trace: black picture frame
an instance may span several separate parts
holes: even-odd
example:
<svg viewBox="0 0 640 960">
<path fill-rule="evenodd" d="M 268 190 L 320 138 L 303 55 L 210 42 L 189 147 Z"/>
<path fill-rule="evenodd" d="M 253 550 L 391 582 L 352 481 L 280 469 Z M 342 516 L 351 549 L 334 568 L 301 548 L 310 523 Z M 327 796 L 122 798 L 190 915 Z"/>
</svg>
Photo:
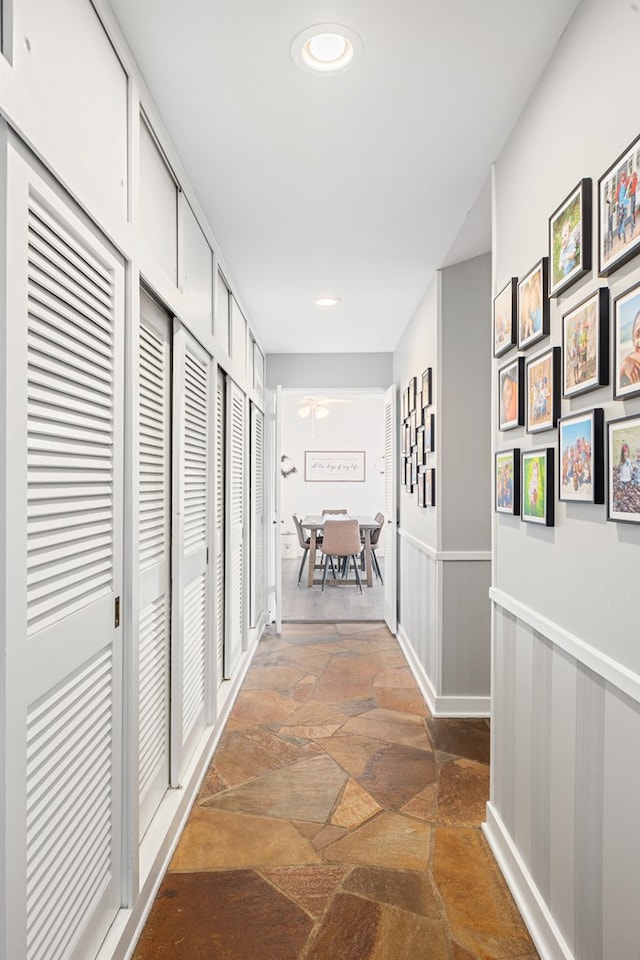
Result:
<svg viewBox="0 0 640 960">
<path fill-rule="evenodd" d="M 583 178 L 573 189 L 549 218 L 549 297 L 557 297 L 591 270 L 592 246 L 592 206 L 593 186 L 591 178 Z"/>
<path fill-rule="evenodd" d="M 550 334 L 550 306 L 548 292 L 549 258 L 545 256 L 538 261 L 518 282 L 518 348 L 524 350 Z"/>
<path fill-rule="evenodd" d="M 601 504 L 605 503 L 604 490 L 604 413 L 602 407 L 581 411 L 560 419 L 558 426 L 558 499 L 565 502 Z"/>
<path fill-rule="evenodd" d="M 432 404 L 432 368 L 428 367 L 422 372 L 421 385 L 422 408 L 425 408 Z"/>
<path fill-rule="evenodd" d="M 526 361 L 525 384 L 526 431 L 533 434 L 556 428 L 560 412 L 560 372 L 561 350 L 560 346 L 552 346 Z"/>
<path fill-rule="evenodd" d="M 517 305 L 518 277 L 512 277 L 510 281 L 506 284 L 493 300 L 493 319 L 494 357 L 500 357 L 510 350 L 517 343 Z"/>
<path fill-rule="evenodd" d="M 423 430 L 424 434 L 424 448 L 425 454 L 433 452 L 435 448 L 435 436 L 434 438 L 435 421 L 434 414 L 427 414 L 424 418 Z"/>
<path fill-rule="evenodd" d="M 621 293 L 614 301 L 613 318 L 614 366 L 614 398 L 621 400 L 640 395 L 640 283 L 636 283 Z"/>
<path fill-rule="evenodd" d="M 610 296 L 608 287 L 601 287 L 562 316 L 562 395 L 566 398 L 574 397 L 609 384 L 609 318 Z"/>
<path fill-rule="evenodd" d="M 521 521 L 549 527 L 554 525 L 555 520 L 554 481 L 554 447 L 541 447 L 521 451 L 521 468 L 520 472 L 521 492 Z"/>
<path fill-rule="evenodd" d="M 632 224 L 636 224 L 636 193 L 640 168 L 640 136 L 638 136 L 616 159 L 598 181 L 598 259 L 600 276 L 608 276 L 636 255 L 640 249 L 640 230 L 631 232 Z M 621 198 L 623 184 L 624 188 L 624 199 Z M 630 234 L 627 241 L 627 226 Z"/>
<path fill-rule="evenodd" d="M 517 356 L 498 369 L 497 383 L 498 389 L 497 407 L 498 415 L 498 430 L 505 431 L 524 425 L 524 371 L 525 357 Z"/>
<path fill-rule="evenodd" d="M 417 386 L 417 377 L 413 377 L 409 380 L 408 389 L 408 409 L 409 415 L 416 410 Z"/>
<path fill-rule="evenodd" d="M 417 440 L 416 449 L 418 466 L 425 465 L 425 427 L 420 425 L 417 429 Z"/>
<path fill-rule="evenodd" d="M 616 522 L 640 524 L 640 414 L 636 414 L 607 422 L 607 519 Z M 626 446 L 627 458 L 622 451 Z"/>
<path fill-rule="evenodd" d="M 435 494 L 435 468 L 425 468 L 423 473 L 424 479 L 424 491 L 425 506 L 430 507 L 428 506 L 434 507 L 436 505 Z"/>
<path fill-rule="evenodd" d="M 494 508 L 497 513 L 519 516 L 520 511 L 520 448 L 513 448 L 495 452 L 494 489 Z"/>
</svg>

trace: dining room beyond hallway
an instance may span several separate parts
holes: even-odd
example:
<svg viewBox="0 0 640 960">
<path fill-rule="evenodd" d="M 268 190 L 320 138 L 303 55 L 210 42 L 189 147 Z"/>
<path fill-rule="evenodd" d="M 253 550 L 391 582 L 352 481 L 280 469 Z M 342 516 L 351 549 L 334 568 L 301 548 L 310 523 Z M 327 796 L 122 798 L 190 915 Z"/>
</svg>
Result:
<svg viewBox="0 0 640 960">
<path fill-rule="evenodd" d="M 481 831 L 489 787 L 489 721 L 482 719 L 434 719 L 428 711 L 396 639 L 381 622 L 285 624 L 280 637 L 268 629 L 261 640 L 134 953 L 133 960 L 409 960 L 537 960 L 538 955 Z"/>
</svg>

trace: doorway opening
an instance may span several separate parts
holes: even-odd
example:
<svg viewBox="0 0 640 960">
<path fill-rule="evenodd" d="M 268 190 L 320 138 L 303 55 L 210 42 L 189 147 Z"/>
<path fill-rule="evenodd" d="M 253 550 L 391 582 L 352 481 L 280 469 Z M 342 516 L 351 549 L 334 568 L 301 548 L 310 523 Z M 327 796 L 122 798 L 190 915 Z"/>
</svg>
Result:
<svg viewBox="0 0 640 960">
<path fill-rule="evenodd" d="M 384 526 L 375 552 L 380 574 L 375 567 L 370 588 L 363 580 L 362 593 L 355 583 L 345 583 L 328 571 L 324 592 L 318 582 L 309 587 L 310 552 L 305 553 L 294 519 L 322 515 L 323 510 L 346 510 L 348 516 L 371 517 L 385 512 L 385 393 L 382 389 L 365 391 L 314 388 L 305 390 L 283 389 L 281 393 L 280 426 L 280 450 L 278 455 L 280 515 L 281 610 L 283 621 L 379 621 L 385 618 L 385 531 Z M 313 580 L 321 580 L 323 554 L 318 550 Z M 309 539 L 309 531 L 303 528 L 302 536 Z"/>
</svg>

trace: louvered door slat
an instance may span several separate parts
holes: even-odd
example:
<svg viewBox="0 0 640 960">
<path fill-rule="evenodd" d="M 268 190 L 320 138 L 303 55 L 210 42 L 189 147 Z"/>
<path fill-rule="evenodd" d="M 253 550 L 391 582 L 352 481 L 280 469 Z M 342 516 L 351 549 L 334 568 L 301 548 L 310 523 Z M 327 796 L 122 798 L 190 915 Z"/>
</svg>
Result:
<svg viewBox="0 0 640 960">
<path fill-rule="evenodd" d="M 244 546 L 245 510 L 245 446 L 246 440 L 245 417 L 245 395 L 231 380 L 229 394 L 228 423 L 228 505 L 229 513 L 227 563 L 227 631 L 225 675 L 231 677 L 243 648 L 245 625 L 245 550 Z"/>
<path fill-rule="evenodd" d="M 186 343 L 184 370 L 184 431 L 182 493 L 183 525 L 183 549 L 185 556 L 205 551 L 208 543 L 209 429 L 209 360 L 193 348 L 193 344 L 188 339 Z M 183 743 L 187 742 L 195 725 L 203 711 L 205 695 L 205 658 L 207 586 L 206 571 L 202 570 L 194 580 L 185 584 L 183 596 Z"/>
<path fill-rule="evenodd" d="M 264 516 L 263 509 L 264 487 L 264 418 L 262 413 L 252 402 L 251 439 L 251 550 L 250 567 L 251 589 L 251 625 L 255 626 L 264 607 Z"/>
<path fill-rule="evenodd" d="M 170 657 L 170 588 L 171 440 L 170 425 L 171 369 L 169 319 L 148 295 L 142 290 L 139 344 L 139 585 L 141 598 L 139 620 L 139 690 L 138 721 L 140 832 L 143 836 L 169 783 Z"/>
<path fill-rule="evenodd" d="M 225 451 L 226 447 L 225 386 L 225 377 L 223 371 L 218 367 L 216 385 L 215 426 L 215 503 L 214 507 L 215 541 L 215 614 L 217 645 L 218 675 L 221 679 L 224 675 L 225 620 Z"/>
</svg>

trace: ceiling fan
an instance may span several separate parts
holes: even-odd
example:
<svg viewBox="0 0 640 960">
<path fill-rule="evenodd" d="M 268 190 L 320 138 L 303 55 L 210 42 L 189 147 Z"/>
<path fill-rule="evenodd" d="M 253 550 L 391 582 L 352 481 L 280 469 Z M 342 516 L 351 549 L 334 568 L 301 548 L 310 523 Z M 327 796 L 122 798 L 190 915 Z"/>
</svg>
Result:
<svg viewBox="0 0 640 960">
<path fill-rule="evenodd" d="M 325 417 L 329 414 L 329 404 L 338 403 L 348 403 L 353 401 L 343 398 L 333 398 L 310 396 L 306 396 L 297 401 L 299 408 L 297 412 L 299 416 L 304 418 L 309 417 L 313 419 L 321 419 Z"/>
</svg>

